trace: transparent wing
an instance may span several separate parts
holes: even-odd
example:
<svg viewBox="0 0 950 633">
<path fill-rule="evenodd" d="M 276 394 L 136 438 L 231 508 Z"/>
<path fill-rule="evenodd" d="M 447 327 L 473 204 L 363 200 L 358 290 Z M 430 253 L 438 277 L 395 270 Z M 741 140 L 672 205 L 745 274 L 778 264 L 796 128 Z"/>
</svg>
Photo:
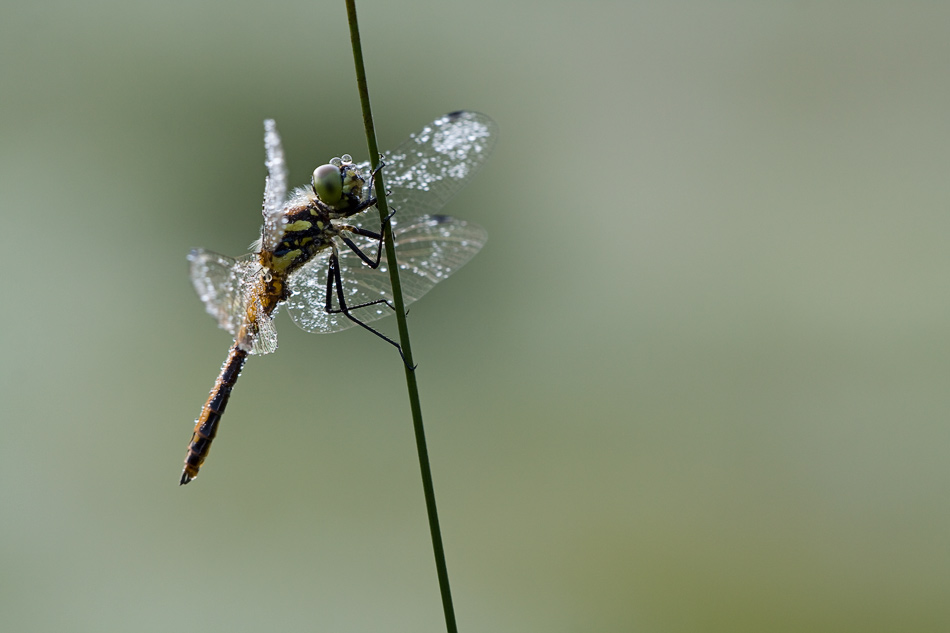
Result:
<svg viewBox="0 0 950 633">
<path fill-rule="evenodd" d="M 191 278 L 196 291 L 205 306 L 207 312 L 217 320 L 219 326 L 236 338 L 245 324 L 250 302 L 256 301 L 254 289 L 259 276 L 260 266 L 257 258 L 254 254 L 237 259 L 202 249 L 193 249 L 188 256 Z M 277 350 L 277 337 L 272 318 L 257 310 L 261 316 L 247 330 L 242 346 L 255 354 L 266 354 Z"/>
<path fill-rule="evenodd" d="M 274 120 L 268 118 L 264 121 L 265 131 L 265 138 L 266 164 L 268 171 L 268 176 L 265 183 L 265 188 L 262 213 L 264 219 L 261 238 L 263 247 L 268 250 L 273 250 L 279 242 L 284 232 L 286 218 L 282 212 L 286 197 L 287 189 L 287 170 L 281 140 Z"/>
<path fill-rule="evenodd" d="M 487 159 L 497 140 L 497 124 L 486 115 L 469 111 L 458 111 L 443 116 L 423 128 L 394 150 L 385 155 L 383 172 L 386 186 L 392 192 L 387 198 L 390 207 L 396 210 L 396 217 L 434 215 L 468 182 Z M 362 173 L 369 174 L 372 170 L 367 162 L 359 166 Z"/>
<path fill-rule="evenodd" d="M 328 249 L 316 255 L 289 278 L 288 285 L 290 296 L 284 302 L 289 315 L 297 326 L 308 332 L 336 332 L 346 329 L 354 324 L 341 314 L 326 313 L 326 288 L 331 251 Z"/>
<path fill-rule="evenodd" d="M 398 215 L 393 218 L 393 228 L 404 298 L 407 305 L 419 299 L 436 284 L 451 275 L 474 256 L 487 241 L 487 232 L 479 226 L 443 215 L 402 218 Z M 309 332 L 336 332 L 356 325 L 343 315 L 326 313 L 327 270 L 330 255 L 328 251 L 315 257 L 290 278 L 288 284 L 292 294 L 286 303 L 289 314 L 298 326 Z M 385 263 L 375 270 L 366 265 L 347 246 L 339 244 L 339 258 L 345 299 L 349 307 L 378 300 L 392 300 L 389 276 Z M 392 311 L 385 303 L 351 310 L 351 314 L 365 323 L 391 315 Z M 375 242 L 358 236 L 351 237 L 370 257 L 375 255 Z M 338 308 L 335 296 L 332 304 Z"/>
<path fill-rule="evenodd" d="M 217 320 L 219 326 L 233 335 L 237 333 L 246 315 L 246 290 L 256 277 L 259 270 L 259 265 L 256 260 L 249 256 L 236 260 L 227 256 L 201 249 L 194 249 L 188 255 L 191 278 L 196 291 L 205 306 L 207 312 Z"/>
<path fill-rule="evenodd" d="M 253 328 L 249 334 L 249 341 L 246 339 L 242 347 L 246 349 L 249 342 L 251 354 L 262 355 L 273 353 L 277 350 L 278 346 L 277 332 L 274 323 L 273 318 L 276 314 L 268 316 L 259 311 Z"/>
</svg>

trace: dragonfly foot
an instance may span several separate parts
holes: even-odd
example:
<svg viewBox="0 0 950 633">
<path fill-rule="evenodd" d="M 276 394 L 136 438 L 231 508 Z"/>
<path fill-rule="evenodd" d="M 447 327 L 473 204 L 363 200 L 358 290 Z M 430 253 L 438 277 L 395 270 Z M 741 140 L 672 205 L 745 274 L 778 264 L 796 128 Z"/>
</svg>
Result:
<svg viewBox="0 0 950 633">
<path fill-rule="evenodd" d="M 414 372 L 418 365 L 416 364 L 410 365 L 404 354 L 402 349 L 400 345 L 394 343 L 397 349 L 404 364 L 408 370 Z"/>
</svg>

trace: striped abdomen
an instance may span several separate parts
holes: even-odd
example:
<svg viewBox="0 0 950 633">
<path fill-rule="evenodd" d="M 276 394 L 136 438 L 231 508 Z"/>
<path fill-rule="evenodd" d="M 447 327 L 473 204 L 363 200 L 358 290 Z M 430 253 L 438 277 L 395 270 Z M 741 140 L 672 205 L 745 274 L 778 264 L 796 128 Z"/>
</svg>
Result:
<svg viewBox="0 0 950 633">
<path fill-rule="evenodd" d="M 227 404 L 232 389 L 247 358 L 248 352 L 242 349 L 235 343 L 231 349 L 206 403 L 196 421 L 192 439 L 189 445 L 180 484 L 187 484 L 196 477 L 201 466 L 207 456 L 216 433 L 218 424 Z"/>
</svg>

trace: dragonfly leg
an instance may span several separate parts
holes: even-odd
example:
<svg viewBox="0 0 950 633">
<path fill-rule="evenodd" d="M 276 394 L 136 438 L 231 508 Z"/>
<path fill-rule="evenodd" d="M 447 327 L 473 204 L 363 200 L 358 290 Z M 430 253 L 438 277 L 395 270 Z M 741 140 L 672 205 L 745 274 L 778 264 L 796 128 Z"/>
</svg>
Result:
<svg viewBox="0 0 950 633">
<path fill-rule="evenodd" d="M 340 237 L 350 250 L 355 254 L 367 265 L 374 270 L 378 268 L 381 254 L 382 239 L 382 235 L 366 230 L 358 229 L 358 227 L 340 227 L 352 232 L 367 237 L 378 240 L 376 245 L 377 251 L 376 256 L 371 258 L 367 255 L 349 238 L 341 234 Z"/>
<path fill-rule="evenodd" d="M 377 175 L 382 169 L 386 165 L 385 160 L 385 154 L 379 154 L 379 161 L 375 169 L 371 172 L 370 187 L 371 189 L 374 182 Z"/>
<path fill-rule="evenodd" d="M 336 250 L 335 247 L 329 261 L 326 294 L 326 303 L 325 308 L 327 312 L 333 314 L 342 313 L 346 318 L 395 347 L 407 368 L 415 371 L 415 366 L 409 364 L 400 345 L 396 342 L 370 326 L 364 323 L 350 313 L 351 310 L 375 305 L 385 304 L 391 308 L 396 309 L 386 300 L 382 299 L 352 306 L 348 306 L 345 300 L 341 274 Z M 334 290 L 337 297 L 338 308 L 333 308 L 332 301 Z"/>
<path fill-rule="evenodd" d="M 381 221 L 380 231 L 376 232 L 360 227 L 349 225 L 339 225 L 337 228 L 342 231 L 346 231 L 358 235 L 372 239 L 376 241 L 377 252 L 375 258 L 370 258 L 351 240 L 343 235 L 339 235 L 346 244 L 360 259 L 374 270 L 378 268 L 380 259 L 384 234 L 383 230 L 386 223 L 395 215 L 395 210 L 391 210 L 389 214 Z"/>
<path fill-rule="evenodd" d="M 373 191 L 375 187 L 375 180 L 377 175 L 386 165 L 385 158 L 385 154 L 379 154 L 380 160 L 376 168 L 372 171 L 368 188 L 371 191 Z M 392 194 L 391 190 L 387 188 L 386 193 L 387 197 Z M 391 218 L 395 211 L 393 211 L 389 216 Z"/>
<path fill-rule="evenodd" d="M 380 171 L 386 166 L 384 154 L 379 154 L 379 161 L 376 167 L 372 170 L 367 188 L 368 191 L 372 192 L 375 187 L 375 180 Z"/>
</svg>

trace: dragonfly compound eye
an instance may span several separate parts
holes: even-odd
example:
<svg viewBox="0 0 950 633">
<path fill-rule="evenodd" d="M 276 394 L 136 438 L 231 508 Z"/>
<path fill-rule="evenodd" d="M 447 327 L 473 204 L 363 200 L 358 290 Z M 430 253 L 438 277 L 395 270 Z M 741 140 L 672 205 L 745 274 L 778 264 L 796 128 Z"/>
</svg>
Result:
<svg viewBox="0 0 950 633">
<path fill-rule="evenodd" d="M 312 180 L 313 189 L 322 202 L 329 205 L 334 205 L 339 202 L 342 196 L 343 184 L 343 179 L 339 168 L 331 164 L 326 164 L 320 166 L 314 170 Z"/>
</svg>

